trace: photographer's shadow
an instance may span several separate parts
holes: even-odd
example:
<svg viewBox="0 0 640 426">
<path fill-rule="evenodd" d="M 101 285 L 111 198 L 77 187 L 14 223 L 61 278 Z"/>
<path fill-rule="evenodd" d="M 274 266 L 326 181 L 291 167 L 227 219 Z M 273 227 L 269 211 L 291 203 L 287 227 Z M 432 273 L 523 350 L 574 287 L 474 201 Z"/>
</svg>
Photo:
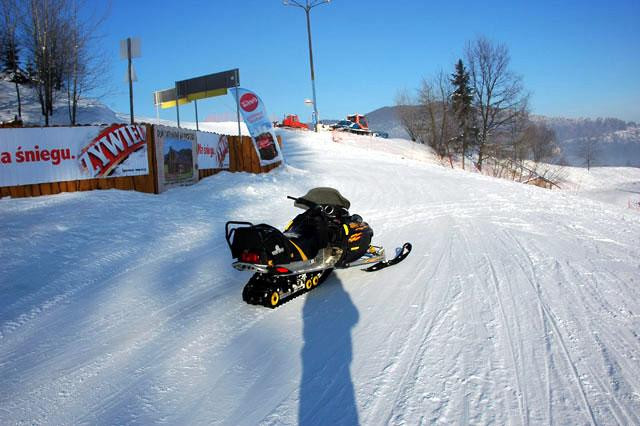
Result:
<svg viewBox="0 0 640 426">
<path fill-rule="evenodd" d="M 303 312 L 303 329 L 304 345 L 301 352 L 302 364 L 302 376 L 300 388 L 298 422 L 301 425 L 358 425 L 358 415 L 353 384 L 350 369 L 352 358 L 352 347 L 351 330 L 358 322 L 359 314 L 349 295 L 344 289 L 341 281 L 333 274 L 326 282 L 306 296 Z"/>
</svg>

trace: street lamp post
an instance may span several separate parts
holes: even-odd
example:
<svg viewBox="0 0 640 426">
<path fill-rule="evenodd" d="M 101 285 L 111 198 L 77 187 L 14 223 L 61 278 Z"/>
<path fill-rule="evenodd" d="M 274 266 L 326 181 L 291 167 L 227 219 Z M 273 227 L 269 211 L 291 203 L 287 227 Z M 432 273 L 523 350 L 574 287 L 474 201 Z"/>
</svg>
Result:
<svg viewBox="0 0 640 426">
<path fill-rule="evenodd" d="M 310 20 L 310 10 L 314 7 L 330 2 L 330 0 L 306 0 L 306 3 L 301 3 L 297 0 L 283 0 L 283 4 L 286 6 L 294 6 L 299 7 L 305 10 L 307 26 L 308 39 L 310 66 L 313 99 L 314 117 L 314 129 L 317 133 L 319 118 L 317 107 L 315 83 L 315 79 L 313 59 Z"/>
</svg>

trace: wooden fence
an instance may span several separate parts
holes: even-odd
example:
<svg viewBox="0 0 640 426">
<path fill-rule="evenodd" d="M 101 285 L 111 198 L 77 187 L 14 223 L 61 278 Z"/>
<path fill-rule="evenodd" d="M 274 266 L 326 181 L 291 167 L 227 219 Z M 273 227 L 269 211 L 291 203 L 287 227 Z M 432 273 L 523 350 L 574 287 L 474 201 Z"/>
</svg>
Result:
<svg viewBox="0 0 640 426">
<path fill-rule="evenodd" d="M 131 190 L 148 193 L 158 194 L 157 171 L 153 125 L 146 124 L 147 148 L 149 167 L 149 174 L 142 176 L 119 177 L 81 180 L 0 187 L 0 198 L 9 196 L 15 198 L 57 194 L 63 192 L 72 192 L 108 189 Z M 230 164 L 229 171 L 236 172 L 266 173 L 280 165 L 279 163 L 263 167 L 259 166 L 259 160 L 250 136 L 228 136 L 230 155 Z M 200 179 L 206 178 L 226 169 L 202 169 L 198 171 Z M 278 143 L 282 146 L 282 140 L 278 135 Z"/>
</svg>

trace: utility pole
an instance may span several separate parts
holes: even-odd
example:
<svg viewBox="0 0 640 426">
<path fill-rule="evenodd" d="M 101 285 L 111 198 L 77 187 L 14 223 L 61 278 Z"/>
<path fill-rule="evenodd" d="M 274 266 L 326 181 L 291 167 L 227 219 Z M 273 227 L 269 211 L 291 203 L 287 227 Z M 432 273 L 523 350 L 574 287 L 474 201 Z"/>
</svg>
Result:
<svg viewBox="0 0 640 426">
<path fill-rule="evenodd" d="M 127 46 L 128 70 L 129 95 L 130 107 L 130 124 L 134 124 L 133 96 L 132 65 L 131 39 L 132 38 L 126 38 Z"/>
<path fill-rule="evenodd" d="M 314 66 L 313 61 L 312 44 L 310 20 L 310 13 L 311 9 L 317 6 L 331 2 L 328 0 L 306 0 L 306 3 L 301 3 L 297 0 L 283 0 L 283 4 L 286 6 L 292 6 L 299 7 L 305 10 L 307 26 L 308 42 L 310 66 L 310 69 L 312 88 L 314 115 L 314 129 L 317 133 L 318 129 L 319 115 L 318 115 L 316 94 Z"/>
<path fill-rule="evenodd" d="M 128 83 L 129 88 L 130 120 L 132 125 L 134 122 L 133 97 L 133 81 L 137 81 L 132 61 L 133 58 L 137 58 L 141 56 L 141 52 L 140 39 L 128 37 L 128 38 L 120 41 L 120 57 L 127 60 L 127 70 L 125 79 Z"/>
</svg>

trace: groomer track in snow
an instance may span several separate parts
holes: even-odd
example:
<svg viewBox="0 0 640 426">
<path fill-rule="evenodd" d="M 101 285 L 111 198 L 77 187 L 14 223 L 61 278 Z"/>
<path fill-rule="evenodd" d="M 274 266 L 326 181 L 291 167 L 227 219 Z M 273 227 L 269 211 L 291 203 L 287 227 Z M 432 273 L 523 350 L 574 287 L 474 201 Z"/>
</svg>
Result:
<svg viewBox="0 0 640 426">
<path fill-rule="evenodd" d="M 335 144 L 327 134 L 282 131 L 287 166 L 264 175 L 221 173 L 194 186 L 174 189 L 158 196 L 112 190 L 0 201 L 0 292 L 0 423 L 99 424 L 354 424 L 487 423 L 508 424 L 640 424 L 640 213 L 620 206 L 445 168 L 431 162 L 429 153 L 408 142 L 352 137 Z M 316 186 L 336 187 L 376 231 L 376 242 L 391 252 L 398 242 L 412 241 L 412 254 L 400 265 L 371 274 L 355 270 L 336 271 L 320 287 L 273 311 L 240 301 L 247 274 L 232 269 L 223 231 L 226 220 L 255 220 L 283 227 L 294 213 L 289 200 L 273 194 L 302 194 Z"/>
</svg>

